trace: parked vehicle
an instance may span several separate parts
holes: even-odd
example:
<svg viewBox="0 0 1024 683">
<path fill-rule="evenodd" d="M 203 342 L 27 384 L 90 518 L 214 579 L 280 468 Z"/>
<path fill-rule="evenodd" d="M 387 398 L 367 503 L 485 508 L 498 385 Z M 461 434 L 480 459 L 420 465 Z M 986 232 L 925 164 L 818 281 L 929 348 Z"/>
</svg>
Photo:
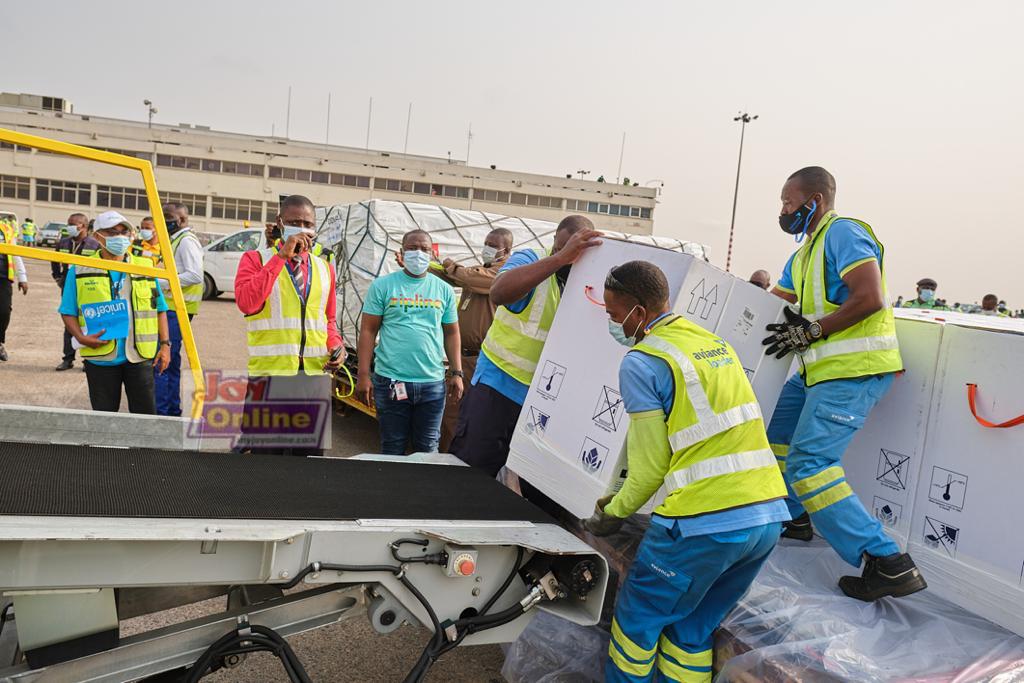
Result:
<svg viewBox="0 0 1024 683">
<path fill-rule="evenodd" d="M 263 229 L 245 229 L 220 238 L 210 243 L 204 250 L 204 299 L 211 299 L 224 292 L 233 293 L 234 279 L 242 254 L 246 251 L 263 248 L 265 240 Z"/>
<path fill-rule="evenodd" d="M 37 242 L 38 246 L 56 246 L 60 239 L 67 235 L 67 224 L 62 222 L 49 221 L 39 230 Z"/>
</svg>

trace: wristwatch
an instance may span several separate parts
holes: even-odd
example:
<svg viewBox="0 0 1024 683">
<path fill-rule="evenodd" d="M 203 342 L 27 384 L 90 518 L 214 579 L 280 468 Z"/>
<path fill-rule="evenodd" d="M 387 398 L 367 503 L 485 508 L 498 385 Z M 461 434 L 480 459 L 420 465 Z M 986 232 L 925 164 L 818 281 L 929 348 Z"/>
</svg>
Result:
<svg viewBox="0 0 1024 683">
<path fill-rule="evenodd" d="M 171 342 L 168 338 L 164 340 L 160 340 L 158 341 L 158 345 L 165 345 L 169 347 L 171 346 Z"/>
<path fill-rule="evenodd" d="M 465 376 L 463 370 L 446 370 L 446 376 L 450 378 L 455 377 L 464 378 Z"/>
<path fill-rule="evenodd" d="M 810 338 L 815 341 L 821 339 L 823 335 L 821 326 L 819 322 L 815 321 L 811 322 L 807 329 L 807 333 Z"/>
</svg>

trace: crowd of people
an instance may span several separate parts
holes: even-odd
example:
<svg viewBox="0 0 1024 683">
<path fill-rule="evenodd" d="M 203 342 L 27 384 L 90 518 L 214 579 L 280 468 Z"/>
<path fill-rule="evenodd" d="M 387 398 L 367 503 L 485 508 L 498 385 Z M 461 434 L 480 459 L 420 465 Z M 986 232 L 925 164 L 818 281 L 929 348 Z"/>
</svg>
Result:
<svg viewBox="0 0 1024 683">
<path fill-rule="evenodd" d="M 862 601 L 904 596 L 927 588 L 922 573 L 867 510 L 847 482 L 841 461 L 846 448 L 903 366 L 883 271 L 884 247 L 868 223 L 835 213 L 836 179 L 822 167 L 807 167 L 792 174 L 783 185 L 779 226 L 800 243 L 773 286 L 768 271 L 755 271 L 749 281 L 791 303 L 784 322 L 766 326 L 766 354 L 800 357 L 800 371 L 785 384 L 770 424 L 765 424 L 741 363 L 709 362 L 706 347 L 733 349 L 714 334 L 671 312 L 667 276 L 649 261 L 624 262 L 606 273 L 604 298 L 610 336 L 628 349 L 619 369 L 619 387 L 629 419 L 627 477 L 620 491 L 601 499 L 584 526 L 595 535 L 611 534 L 663 486 L 669 495 L 657 507 L 616 603 L 605 677 L 610 681 L 648 680 L 656 670 L 669 680 L 711 680 L 712 632 L 745 592 L 780 537 L 809 542 L 815 529 L 858 574 L 838 579 L 843 594 Z M 394 257 L 401 269 L 373 281 L 364 301 L 357 344 L 356 396 L 376 409 L 382 454 L 445 450 L 493 477 L 506 465 L 510 442 L 573 265 L 588 249 L 600 248 L 602 235 L 585 215 L 568 215 L 558 224 L 551 249 L 515 249 L 511 232 L 496 228 L 485 237 L 480 266 L 440 259 L 428 231 L 406 232 Z M 65 358 L 57 370 L 72 368 L 76 348 L 84 359 L 93 409 L 117 411 L 124 388 L 132 413 L 180 414 L 178 379 L 181 345 L 177 316 L 197 314 L 202 290 L 202 253 L 188 226 L 188 209 L 171 202 L 163 207 L 187 308 L 176 311 L 163 284 L 150 278 L 96 268 L 53 264 L 66 330 Z M 236 304 L 246 320 L 249 382 L 268 377 L 303 383 L 329 376 L 345 362 L 346 346 L 336 323 L 336 274 L 330 253 L 315 242 L 314 205 L 306 196 L 284 198 L 264 248 L 244 253 L 235 278 Z M 160 262 L 150 220 L 136 228 L 113 210 L 88 221 L 81 213 L 68 217 L 73 230 L 56 248 L 62 252 L 136 263 Z M 941 308 L 935 280 L 924 278 L 906 307 Z M 555 502 L 522 480 L 521 494 L 554 515 L 565 515 Z M 7 270 L 6 298 L 14 281 L 27 288 L 19 258 L 0 261 Z M 980 307 L 985 315 L 1006 315 L 1005 304 L 988 294 Z M 317 449 L 293 449 L 295 455 L 318 453 Z"/>
</svg>

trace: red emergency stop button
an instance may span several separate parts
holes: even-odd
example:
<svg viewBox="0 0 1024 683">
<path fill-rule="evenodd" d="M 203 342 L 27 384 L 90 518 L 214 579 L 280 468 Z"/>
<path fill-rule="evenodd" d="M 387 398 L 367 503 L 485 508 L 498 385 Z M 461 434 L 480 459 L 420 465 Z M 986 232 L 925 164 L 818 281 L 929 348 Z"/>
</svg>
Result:
<svg viewBox="0 0 1024 683">
<path fill-rule="evenodd" d="M 468 576 L 473 574 L 475 570 L 475 562 L 469 556 L 464 558 L 459 558 L 456 563 L 456 567 L 457 573 L 463 576 Z"/>
</svg>

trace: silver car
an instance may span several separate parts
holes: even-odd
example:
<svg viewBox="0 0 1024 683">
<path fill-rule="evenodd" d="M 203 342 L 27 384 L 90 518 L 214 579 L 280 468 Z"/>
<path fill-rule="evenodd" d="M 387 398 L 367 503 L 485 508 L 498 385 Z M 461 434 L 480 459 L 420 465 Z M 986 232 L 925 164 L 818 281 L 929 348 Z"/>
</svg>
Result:
<svg viewBox="0 0 1024 683">
<path fill-rule="evenodd" d="M 60 239 L 67 235 L 67 223 L 59 222 L 49 221 L 39 230 L 37 241 L 39 246 L 56 246 Z"/>
</svg>

